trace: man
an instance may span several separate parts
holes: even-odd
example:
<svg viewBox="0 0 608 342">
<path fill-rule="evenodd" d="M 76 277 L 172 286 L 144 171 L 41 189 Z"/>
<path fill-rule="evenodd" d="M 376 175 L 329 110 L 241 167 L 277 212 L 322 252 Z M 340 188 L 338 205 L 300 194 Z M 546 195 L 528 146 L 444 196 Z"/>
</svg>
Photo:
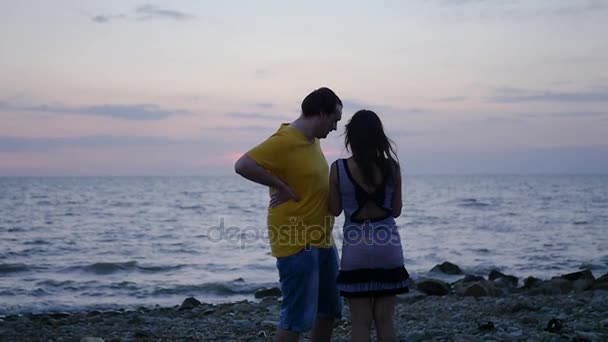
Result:
<svg viewBox="0 0 608 342">
<path fill-rule="evenodd" d="M 341 318 L 342 304 L 336 284 L 339 265 L 337 252 L 332 240 L 333 217 L 328 210 L 329 182 L 329 170 L 327 162 L 321 150 L 319 141 L 335 130 L 342 113 L 342 102 L 330 88 L 319 88 L 308 95 L 302 102 L 300 117 L 289 124 L 282 124 L 276 133 L 241 157 L 235 164 L 235 172 L 254 182 L 270 187 L 271 196 L 267 219 L 272 256 L 276 256 L 283 299 L 281 304 L 280 321 L 274 341 L 298 341 L 300 333 L 311 331 L 311 341 L 330 341 L 334 320 Z"/>
</svg>

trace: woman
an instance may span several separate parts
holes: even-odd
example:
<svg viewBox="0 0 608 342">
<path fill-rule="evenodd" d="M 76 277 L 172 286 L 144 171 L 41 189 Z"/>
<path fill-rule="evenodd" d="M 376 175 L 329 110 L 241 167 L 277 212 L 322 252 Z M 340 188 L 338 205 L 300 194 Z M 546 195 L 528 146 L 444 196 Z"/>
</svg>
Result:
<svg viewBox="0 0 608 342">
<path fill-rule="evenodd" d="M 345 141 L 346 149 L 352 153 L 351 158 L 338 160 L 332 164 L 330 175 L 330 212 L 337 217 L 344 209 L 345 219 L 343 231 L 344 239 L 338 285 L 342 296 L 348 299 L 350 309 L 352 330 L 351 337 L 353 341 L 370 341 L 371 324 L 374 323 L 379 341 L 397 341 L 394 324 L 394 314 L 397 294 L 407 292 L 409 276 L 403 264 L 403 253 L 399 235 L 394 219 L 401 214 L 402 201 L 400 168 L 390 140 L 385 135 L 381 121 L 375 113 L 369 110 L 359 110 L 346 126 Z"/>
</svg>

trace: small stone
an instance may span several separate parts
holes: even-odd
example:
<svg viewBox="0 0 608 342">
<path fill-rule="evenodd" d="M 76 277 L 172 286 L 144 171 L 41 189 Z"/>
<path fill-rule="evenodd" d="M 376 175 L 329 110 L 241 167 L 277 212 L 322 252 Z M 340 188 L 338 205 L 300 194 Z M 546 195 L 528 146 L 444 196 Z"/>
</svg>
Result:
<svg viewBox="0 0 608 342">
<path fill-rule="evenodd" d="M 248 320 L 234 320 L 233 322 L 241 328 L 250 328 L 254 326 L 256 324 Z"/>
<path fill-rule="evenodd" d="M 282 295 L 281 290 L 277 287 L 272 287 L 274 288 L 261 289 L 255 292 L 254 297 L 257 299 L 268 297 L 279 297 Z"/>
<path fill-rule="evenodd" d="M 97 337 L 84 337 L 79 341 L 82 342 L 103 342 L 105 341 L 101 338 Z"/>
<path fill-rule="evenodd" d="M 60 319 L 67 318 L 71 316 L 69 313 L 61 312 L 57 312 L 59 313 L 52 313 L 48 315 L 50 317 L 56 319 Z"/>
<path fill-rule="evenodd" d="M 261 323 L 261 325 L 271 326 L 276 327 L 278 326 L 278 322 L 277 321 L 269 320 L 263 320 Z"/>
<path fill-rule="evenodd" d="M 146 322 L 143 319 L 137 316 L 135 316 L 128 320 L 127 323 L 132 324 L 140 324 Z"/>
<path fill-rule="evenodd" d="M 600 338 L 598 334 L 591 332 L 581 331 L 577 331 L 576 334 L 576 338 L 573 340 L 578 341 L 599 341 L 603 339 L 601 338 Z"/>
<path fill-rule="evenodd" d="M 412 342 L 417 342 L 427 340 L 427 336 L 426 336 L 425 332 L 417 330 L 407 334 L 405 339 L 402 340 Z"/>
<path fill-rule="evenodd" d="M 147 331 L 139 330 L 134 332 L 134 337 L 139 338 L 149 338 L 150 336 L 150 335 Z"/>
</svg>

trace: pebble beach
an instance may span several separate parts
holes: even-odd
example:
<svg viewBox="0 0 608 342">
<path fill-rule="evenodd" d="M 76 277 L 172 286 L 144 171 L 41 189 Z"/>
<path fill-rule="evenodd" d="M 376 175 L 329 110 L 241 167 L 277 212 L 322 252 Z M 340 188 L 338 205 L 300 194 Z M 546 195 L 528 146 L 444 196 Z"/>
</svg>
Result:
<svg viewBox="0 0 608 342">
<path fill-rule="evenodd" d="M 420 279 L 413 284 L 410 292 L 399 297 L 396 313 L 396 325 L 399 341 L 608 341 L 608 274 L 596 278 L 589 270 L 582 270 L 545 280 L 530 277 L 522 280 L 496 271 L 486 277 L 466 275 L 457 282 L 449 283 L 434 278 Z M 172 307 L 147 307 L 109 311 L 65 312 L 0 316 L 0 341 L 78 341 L 89 342 L 114 341 L 271 341 L 278 319 L 280 299 L 278 289 L 268 289 L 256 293 L 257 300 L 218 304 L 202 303 L 191 297 Z M 336 324 L 332 341 L 350 341 L 349 307 L 345 306 L 343 319 Z M 437 266 L 446 272 L 459 272 L 446 267 L 449 263 Z"/>
</svg>

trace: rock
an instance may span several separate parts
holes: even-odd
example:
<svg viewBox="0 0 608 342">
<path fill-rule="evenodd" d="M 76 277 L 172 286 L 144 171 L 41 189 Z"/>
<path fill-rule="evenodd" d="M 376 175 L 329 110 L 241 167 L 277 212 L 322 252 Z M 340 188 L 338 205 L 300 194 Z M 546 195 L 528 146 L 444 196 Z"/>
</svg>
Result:
<svg viewBox="0 0 608 342">
<path fill-rule="evenodd" d="M 537 307 L 535 307 L 528 304 L 524 302 L 518 302 L 507 308 L 506 311 L 512 313 L 516 313 L 522 311 L 536 311 L 541 310 Z"/>
<path fill-rule="evenodd" d="M 145 339 L 149 339 L 151 336 L 149 332 L 141 330 L 139 330 L 134 332 L 134 337 L 136 338 Z"/>
<path fill-rule="evenodd" d="M 256 325 L 252 321 L 239 319 L 241 320 L 234 320 L 233 323 L 237 325 L 241 328 L 243 328 L 248 329 L 253 327 Z"/>
<path fill-rule="evenodd" d="M 56 312 L 58 313 L 54 313 L 48 314 L 49 317 L 55 319 L 62 319 L 67 318 L 71 316 L 69 313 L 61 312 Z"/>
<path fill-rule="evenodd" d="M 554 287 L 559 289 L 561 294 L 565 294 L 570 292 L 573 288 L 573 284 L 569 281 L 562 278 L 554 278 L 548 282 L 549 286 Z"/>
<path fill-rule="evenodd" d="M 566 274 L 560 277 L 568 280 L 573 281 L 580 279 L 591 279 L 595 280 L 594 276 L 590 270 L 582 270 L 584 271 L 580 271 Z"/>
<path fill-rule="evenodd" d="M 580 292 L 591 289 L 595 283 L 594 279 L 588 278 L 580 278 L 582 279 L 578 279 L 573 282 L 573 287 L 576 292 Z"/>
<path fill-rule="evenodd" d="M 597 282 L 593 285 L 592 290 L 599 290 L 608 291 L 608 282 L 604 282 L 598 283 Z"/>
<path fill-rule="evenodd" d="M 598 283 L 604 282 L 608 282 L 608 273 L 605 274 L 596 279 L 596 282 L 600 282 Z"/>
<path fill-rule="evenodd" d="M 482 324 L 478 324 L 478 329 L 482 331 L 485 330 L 486 330 L 490 331 L 495 330 L 495 325 L 492 321 L 488 321 L 488 322 Z"/>
<path fill-rule="evenodd" d="M 416 330 L 406 335 L 406 338 L 403 339 L 404 341 L 413 342 L 423 341 L 427 339 L 427 337 L 424 331 L 422 331 Z"/>
<path fill-rule="evenodd" d="M 535 287 L 539 285 L 543 282 L 541 279 L 530 276 L 524 279 L 524 288 L 529 289 Z"/>
<path fill-rule="evenodd" d="M 563 323 L 560 319 L 554 318 L 553 318 L 548 321 L 547 326 L 544 330 L 552 333 L 556 333 L 560 331 L 563 327 Z"/>
<path fill-rule="evenodd" d="M 266 332 L 267 331 L 262 331 L 264 330 L 260 331 L 257 334 L 258 337 L 267 338 L 268 338 L 268 336 Z"/>
<path fill-rule="evenodd" d="M 278 301 L 276 297 L 264 297 L 259 303 L 262 307 L 266 307 L 277 304 Z"/>
<path fill-rule="evenodd" d="M 523 331 L 520 328 L 512 326 L 511 327 L 507 327 L 503 333 L 506 336 L 508 336 L 512 338 L 517 338 L 522 336 L 523 335 Z"/>
<path fill-rule="evenodd" d="M 398 303 L 403 303 L 412 304 L 425 298 L 426 298 L 426 295 L 417 291 L 411 291 L 406 294 L 397 295 L 397 299 Z"/>
<path fill-rule="evenodd" d="M 473 341 L 477 338 L 479 338 L 479 337 L 475 335 L 470 335 L 458 334 L 453 337 L 455 339 L 452 341 L 457 342 L 468 342 Z M 487 340 L 486 340 L 484 341 L 489 341 Z"/>
<path fill-rule="evenodd" d="M 261 325 L 272 326 L 272 327 L 276 327 L 278 326 L 278 322 L 277 321 L 269 320 L 263 320 L 261 323 Z"/>
<path fill-rule="evenodd" d="M 490 283 L 486 281 L 480 281 L 465 286 L 462 292 L 462 296 L 482 297 L 491 296 L 495 296 L 495 292 Z"/>
<path fill-rule="evenodd" d="M 202 305 L 202 303 L 193 297 L 188 297 L 190 298 L 186 298 L 181 305 L 178 310 L 189 310 Z"/>
<path fill-rule="evenodd" d="M 105 341 L 101 338 L 97 337 L 84 337 L 79 341 L 82 342 L 103 342 Z"/>
<path fill-rule="evenodd" d="M 449 294 L 449 286 L 444 282 L 440 280 L 434 279 L 426 279 L 418 282 L 417 287 L 418 290 L 428 295 L 441 296 Z"/>
<path fill-rule="evenodd" d="M 277 287 L 272 287 L 274 288 L 261 289 L 255 292 L 254 297 L 257 299 L 268 297 L 281 297 L 282 294 L 280 289 Z"/>
<path fill-rule="evenodd" d="M 502 277 L 493 281 L 492 284 L 496 287 L 502 289 L 508 290 L 512 290 L 516 289 L 516 283 L 504 277 Z"/>
<path fill-rule="evenodd" d="M 572 340 L 575 341 L 600 341 L 603 339 L 597 334 L 592 332 L 576 331 L 576 337 Z"/>
<path fill-rule="evenodd" d="M 127 323 L 132 324 L 141 324 L 146 322 L 141 318 L 137 316 L 135 316 L 133 317 L 127 321 Z"/>
<path fill-rule="evenodd" d="M 573 286 L 572 282 L 563 278 L 559 277 L 555 277 L 549 281 L 543 281 L 539 286 L 532 289 L 527 294 L 534 295 L 555 295 L 564 294 L 568 293 L 573 290 Z"/>
<path fill-rule="evenodd" d="M 510 275 L 506 275 L 496 270 L 492 270 L 489 274 L 488 276 L 488 280 L 492 281 L 496 281 L 501 280 L 500 282 L 508 287 L 517 287 L 519 279 L 517 277 Z"/>
<path fill-rule="evenodd" d="M 467 274 L 462 280 L 463 283 L 466 283 L 480 281 L 485 280 L 484 277 L 480 276 L 472 275 Z"/>
<path fill-rule="evenodd" d="M 431 272 L 440 272 L 446 274 L 454 275 L 458 275 L 463 274 L 462 270 L 456 265 L 446 261 L 439 265 L 434 266 L 430 271 Z"/>
</svg>

